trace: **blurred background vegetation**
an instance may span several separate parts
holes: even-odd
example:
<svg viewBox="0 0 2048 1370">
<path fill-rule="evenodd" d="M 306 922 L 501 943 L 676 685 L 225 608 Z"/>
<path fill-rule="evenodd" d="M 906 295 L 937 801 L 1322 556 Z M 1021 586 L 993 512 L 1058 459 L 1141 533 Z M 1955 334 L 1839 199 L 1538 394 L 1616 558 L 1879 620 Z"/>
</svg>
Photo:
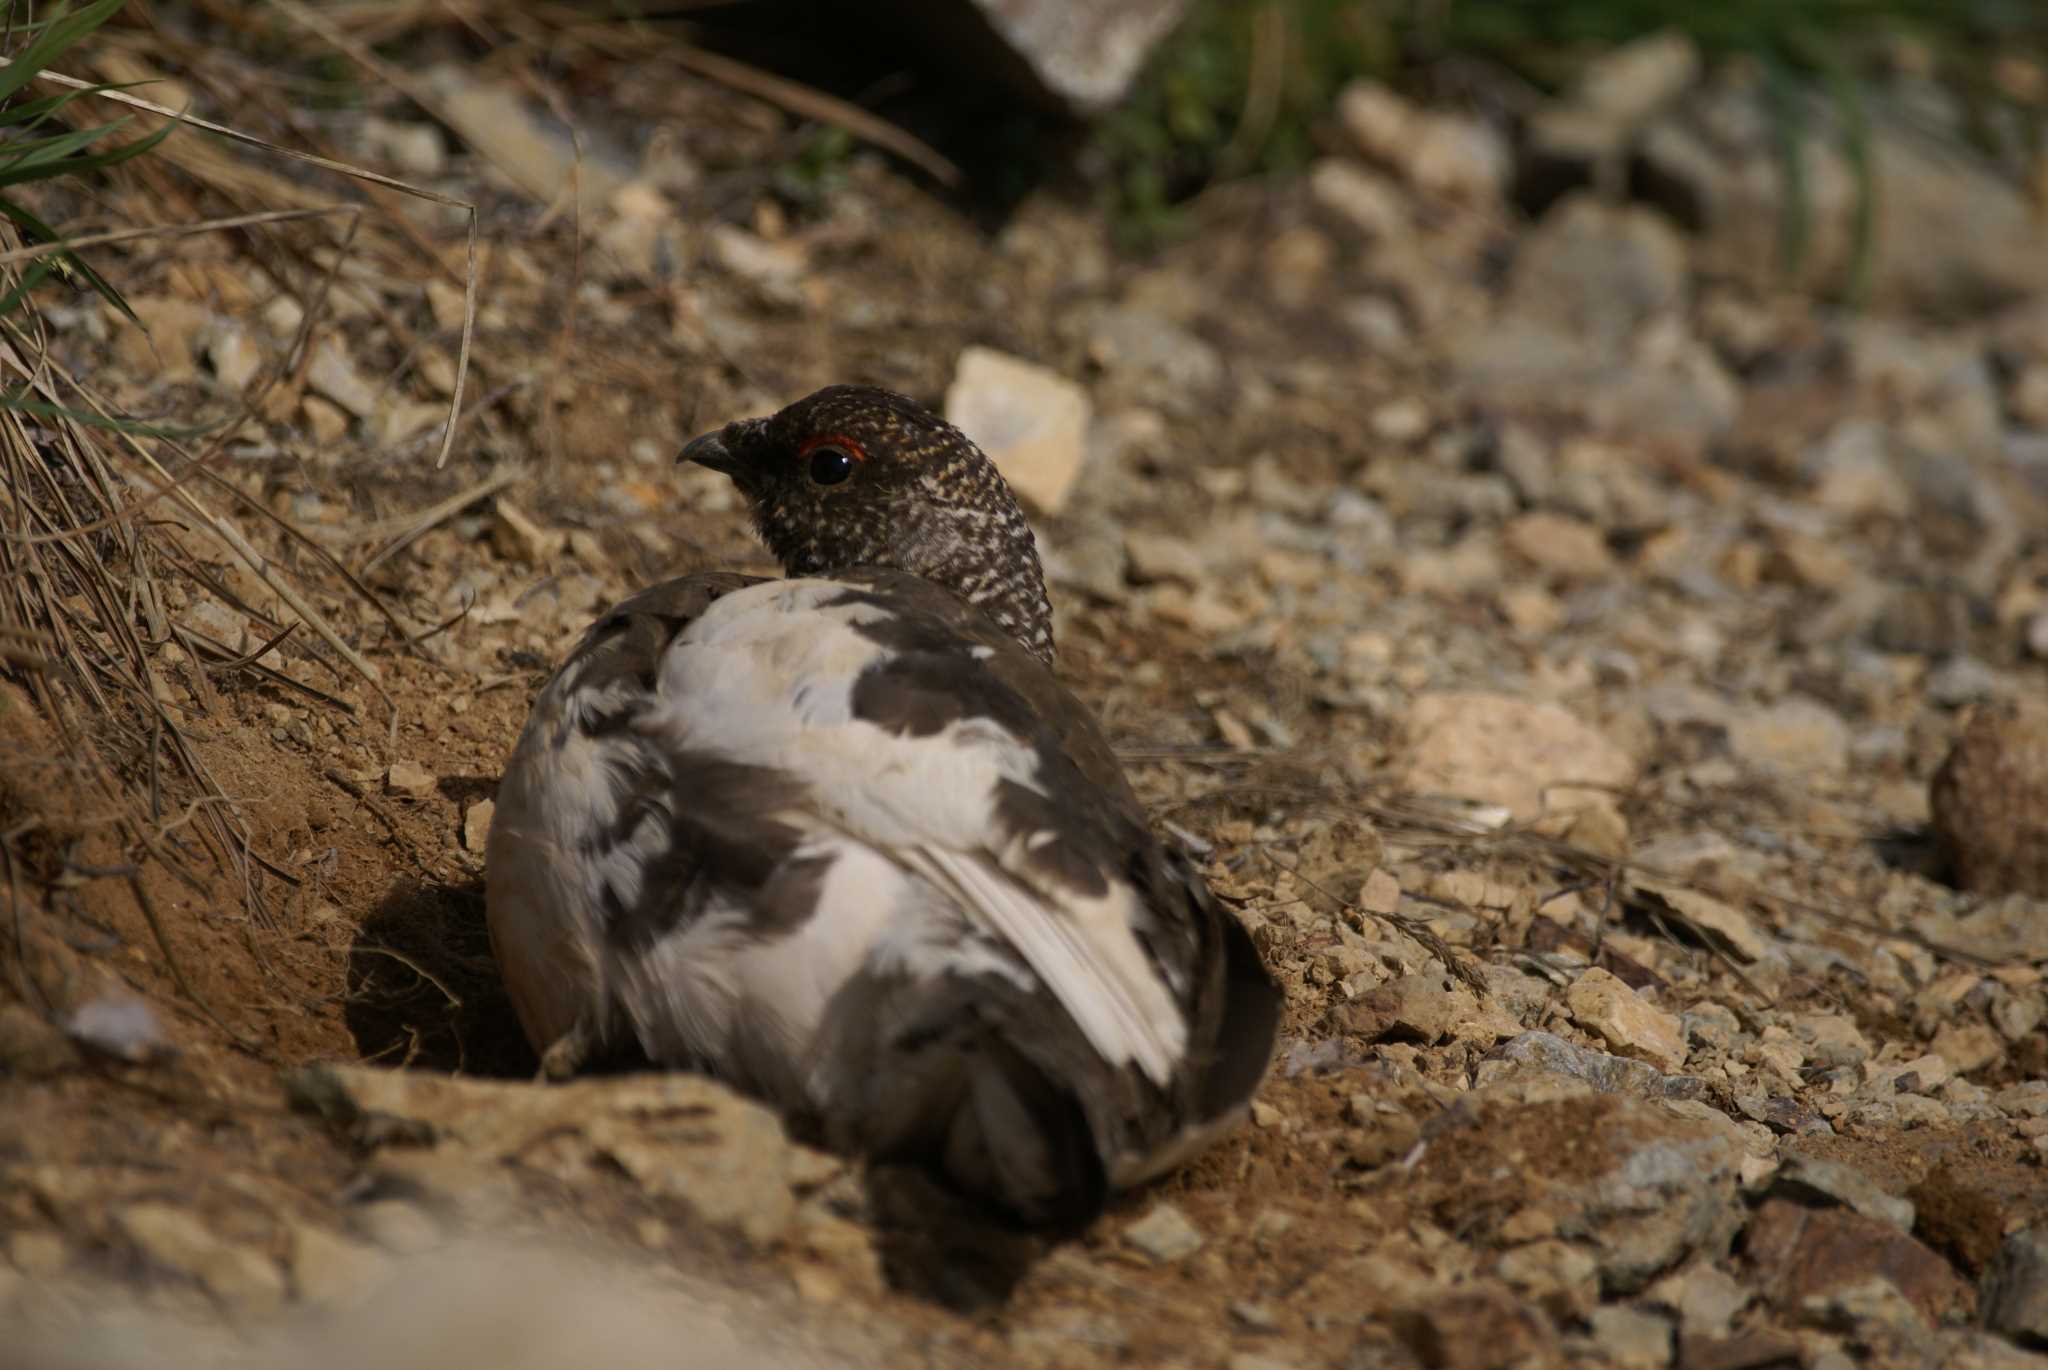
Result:
<svg viewBox="0 0 2048 1370">
<path fill-rule="evenodd" d="M 2048 96 L 2048 3 L 2021 0 L 1545 0 L 1197 0 L 1184 24 L 1155 56 L 1139 88 L 1095 130 L 1087 156 L 1127 241 L 1139 242 L 1173 232 L 1176 207 L 1221 178 L 1298 170 L 1316 154 L 1318 131 L 1338 90 L 1353 77 L 1377 78 L 1422 96 L 1474 101 L 1512 119 L 1530 99 L 1565 88 L 1589 60 L 1630 40 L 1669 29 L 1689 36 L 1710 64 L 1742 61 L 1760 67 L 1766 91 L 1805 83 L 1847 112 L 1903 82 L 1941 91 L 1952 114 L 1937 131 L 2017 177 L 2030 174 L 2042 155 Z"/>
</svg>

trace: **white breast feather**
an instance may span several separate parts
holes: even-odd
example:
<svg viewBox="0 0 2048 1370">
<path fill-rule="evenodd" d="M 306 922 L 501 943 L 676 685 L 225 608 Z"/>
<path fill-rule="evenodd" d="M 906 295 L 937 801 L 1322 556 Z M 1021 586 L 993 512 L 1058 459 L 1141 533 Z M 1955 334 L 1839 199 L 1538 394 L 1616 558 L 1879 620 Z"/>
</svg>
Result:
<svg viewBox="0 0 2048 1370">
<path fill-rule="evenodd" d="M 663 663 L 659 710 L 649 724 L 675 746 L 787 771 L 805 779 L 818 817 L 945 890 L 975 923 L 1014 947 L 1104 1058 L 1118 1065 L 1133 1063 L 1163 1086 L 1186 1049 L 1187 1025 L 1179 1006 L 1134 935 L 1137 900 L 1130 887 L 1112 879 L 1107 895 L 1091 900 L 1028 879 L 1029 835 L 1004 834 L 994 817 L 997 788 L 1004 780 L 1040 790 L 1035 753 L 986 719 L 964 719 L 929 737 L 901 737 L 852 716 L 852 690 L 860 674 L 887 650 L 856 630 L 857 625 L 887 617 L 887 610 L 861 603 L 820 607 L 847 592 L 843 585 L 821 579 L 768 582 L 723 596 L 680 635 Z"/>
</svg>

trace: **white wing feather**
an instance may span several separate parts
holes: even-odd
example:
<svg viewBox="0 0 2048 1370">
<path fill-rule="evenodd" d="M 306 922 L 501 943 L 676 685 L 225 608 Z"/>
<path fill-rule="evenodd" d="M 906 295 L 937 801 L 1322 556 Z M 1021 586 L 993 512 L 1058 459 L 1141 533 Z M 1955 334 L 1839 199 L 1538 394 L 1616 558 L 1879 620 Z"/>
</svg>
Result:
<svg viewBox="0 0 2048 1370">
<path fill-rule="evenodd" d="M 806 780 L 819 818 L 944 890 L 976 924 L 1013 946 L 1103 1057 L 1118 1065 L 1134 1063 L 1152 1080 L 1165 1086 L 1185 1051 L 1187 1027 L 1182 1010 L 1136 938 L 1134 891 L 1112 878 L 1107 895 L 1093 899 L 1031 888 L 1018 869 L 1041 834 L 1006 833 L 996 819 L 996 795 L 1004 781 L 1039 788 L 1036 752 L 984 718 L 965 718 L 932 735 L 905 738 L 853 715 L 854 682 L 887 651 L 856 628 L 888 612 L 869 603 L 831 604 L 846 588 L 825 580 L 776 581 L 725 595 L 681 636 L 664 664 L 665 726 L 678 745 L 787 771 Z"/>
<path fill-rule="evenodd" d="M 1144 955 L 1131 928 L 1128 891 L 1112 883 L 1109 895 L 1090 904 L 1073 902 L 1050 906 L 984 857 L 928 846 L 897 854 L 898 859 L 950 894 L 975 920 L 1013 946 L 1074 1019 L 1098 1054 L 1117 1064 L 1135 1062 L 1156 1084 L 1165 1087 L 1185 1049 L 1186 1027 L 1181 1011 Z"/>
</svg>

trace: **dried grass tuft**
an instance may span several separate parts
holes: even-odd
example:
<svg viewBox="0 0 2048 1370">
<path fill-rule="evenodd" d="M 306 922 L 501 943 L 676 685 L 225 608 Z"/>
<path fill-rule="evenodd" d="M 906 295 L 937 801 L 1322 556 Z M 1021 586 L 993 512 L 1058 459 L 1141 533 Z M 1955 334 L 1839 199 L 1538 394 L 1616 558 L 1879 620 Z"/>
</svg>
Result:
<svg viewBox="0 0 2048 1370">
<path fill-rule="evenodd" d="M 299 673 L 317 663 L 336 681 L 353 673 L 385 704 L 394 736 L 398 715 L 377 666 L 315 606 L 319 593 L 339 591 L 365 600 L 408 648 L 422 636 L 326 549 L 248 495 L 219 470 L 228 446 L 259 412 L 272 389 L 301 383 L 307 346 L 335 277 L 364 240 L 391 231 L 381 221 L 365 235 L 365 211 L 240 162 L 220 146 L 190 136 L 174 136 L 130 165 L 130 178 L 162 194 L 124 197 L 123 204 L 244 204 L 251 190 L 275 192 L 291 206 L 128 226 L 59 245 L 25 243 L 13 223 L 0 222 L 0 295 L 22 286 L 24 271 L 50 253 L 204 233 L 266 234 L 273 275 L 297 281 L 304 321 L 282 360 L 242 397 L 238 411 L 195 447 L 169 429 L 134 420 L 59 357 L 38 295 L 23 292 L 19 306 L 0 315 L 0 388 L 17 402 L 0 410 L 0 664 L 49 727 L 62 757 L 45 759 L 107 803 L 101 824 L 127 859 L 95 873 L 123 875 L 172 981 L 199 1012 L 241 1047 L 261 1051 L 200 996 L 164 929 L 140 872 L 152 862 L 195 891 L 234 890 L 253 930 L 276 930 L 281 895 L 300 882 L 256 849 L 245 806 L 257 797 L 227 793 L 196 748 L 174 679 L 199 701 L 216 701 L 239 680 L 256 679 L 347 714 L 355 706 Z M 34 79 L 83 93 L 73 107 L 104 100 L 220 135 L 235 143 L 377 189 L 460 208 L 468 215 L 465 315 L 453 397 L 439 452 L 444 460 L 458 424 L 475 310 L 477 211 L 467 202 L 175 111 L 134 94 L 45 70 Z M 67 991 L 38 977 L 22 876 L 36 867 L 17 848 L 42 826 L 31 812 L 0 832 L 15 988 L 29 1004 L 54 1013 Z M 190 607 L 205 600 L 244 625 L 245 648 L 197 628 Z M 233 593 L 209 567 L 233 564 L 275 598 L 262 608 Z M 101 73 L 137 80 L 148 70 L 119 42 L 95 53 Z M 254 515 L 278 541 L 308 555 L 285 559 L 258 546 L 235 515 Z M 305 269 L 284 273 L 277 263 L 295 259 Z M 250 951 L 269 970 L 253 934 Z"/>
</svg>

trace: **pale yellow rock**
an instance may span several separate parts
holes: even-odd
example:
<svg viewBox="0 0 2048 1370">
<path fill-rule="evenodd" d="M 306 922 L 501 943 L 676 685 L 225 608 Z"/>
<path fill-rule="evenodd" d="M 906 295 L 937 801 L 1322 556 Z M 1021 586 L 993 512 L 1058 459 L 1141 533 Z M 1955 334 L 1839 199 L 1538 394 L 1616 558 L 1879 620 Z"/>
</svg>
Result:
<svg viewBox="0 0 2048 1370">
<path fill-rule="evenodd" d="M 512 501 L 500 497 L 494 505 L 490 532 L 493 546 L 504 558 L 538 567 L 547 564 L 565 549 L 568 541 L 563 530 L 546 528 Z"/>
<path fill-rule="evenodd" d="M 275 1310 L 285 1301 L 286 1283 L 274 1262 L 253 1248 L 218 1238 L 193 1211 L 167 1203 L 150 1201 L 131 1204 L 117 1212 L 115 1220 L 120 1230 L 150 1262 L 164 1269 L 194 1278 L 218 1299 L 241 1311 L 259 1314 Z"/>
<path fill-rule="evenodd" d="M 307 382 L 311 389 L 330 400 L 356 418 L 368 418 L 376 412 L 379 400 L 379 388 L 359 373 L 349 357 L 332 338 L 317 343 L 307 370 Z"/>
<path fill-rule="evenodd" d="M 1615 1052 L 1649 1062 L 1668 1072 L 1677 1071 L 1685 1063 L 1686 1049 L 1679 1019 L 1651 1004 L 1611 973 L 1596 967 L 1586 970 L 1567 992 L 1567 1005 L 1576 1024 L 1601 1038 Z"/>
<path fill-rule="evenodd" d="M 390 1276 L 390 1260 L 375 1248 L 305 1222 L 292 1227 L 287 1260 L 298 1297 L 311 1303 L 330 1306 L 349 1306 L 363 1301 Z"/>
<path fill-rule="evenodd" d="M 426 799 L 436 790 L 437 778 L 433 772 L 415 762 L 399 761 L 391 765 L 385 774 L 385 787 L 391 792 L 416 800 Z"/>
<path fill-rule="evenodd" d="M 1411 791 L 1451 795 L 1506 807 L 1517 820 L 1527 822 L 1549 814 L 1568 814 L 1596 804 L 1613 805 L 1615 792 L 1626 790 L 1634 781 L 1637 765 L 1628 753 L 1558 704 L 1478 692 L 1450 692 L 1419 697 L 1409 713 L 1406 728 L 1412 746 L 1402 782 Z"/>
<path fill-rule="evenodd" d="M 1046 367 L 986 348 L 972 347 L 963 350 L 945 398 L 945 417 L 984 450 L 1013 489 L 1041 513 L 1056 513 L 1064 506 L 1085 459 L 1092 406 L 1085 389 Z"/>
<path fill-rule="evenodd" d="M 1502 538 L 1511 551 L 1540 570 L 1568 580 L 1590 580 L 1609 576 L 1617 566 L 1600 530 L 1581 519 L 1539 509 L 1516 517 L 1503 529 Z"/>
<path fill-rule="evenodd" d="M 128 302 L 141 326 L 122 317 L 114 341 L 116 359 L 125 373 L 162 382 L 191 380 L 197 373 L 196 355 L 201 334 L 211 323 L 210 311 L 191 301 L 167 297 L 137 297 Z"/>
<path fill-rule="evenodd" d="M 350 425 L 349 417 L 340 407 L 318 396 L 308 394 L 302 401 L 301 407 L 308 427 L 316 441 L 322 444 L 334 443 L 346 436 Z"/>
<path fill-rule="evenodd" d="M 480 854 L 485 850 L 495 810 L 494 800 L 484 799 L 471 804 L 464 814 L 462 832 L 462 841 L 466 850 Z"/>
<path fill-rule="evenodd" d="M 1958 1075 L 1967 1074 L 1991 1065 L 2004 1056 L 2004 1041 L 1996 1030 L 1984 1023 L 1948 1023 L 1938 1031 L 1930 1044 L 1935 1055 L 1939 1056 Z"/>
<path fill-rule="evenodd" d="M 1557 597 L 1539 585 L 1523 582 L 1503 587 L 1496 596 L 1496 607 L 1511 627 L 1520 633 L 1529 636 L 1542 636 L 1556 630 L 1564 622 L 1566 610 Z"/>
<path fill-rule="evenodd" d="M 1770 945 L 1745 913 L 1731 905 L 1695 890 L 1663 882 L 1643 880 L 1636 883 L 1636 888 L 1656 895 L 1688 923 L 1717 940 L 1745 962 L 1759 961 L 1769 953 Z"/>
<path fill-rule="evenodd" d="M 207 357 L 220 384 L 231 391 L 240 392 L 252 381 L 263 365 L 264 355 L 253 339 L 249 330 L 238 324 L 228 324 L 214 329 L 208 338 Z"/>
</svg>

